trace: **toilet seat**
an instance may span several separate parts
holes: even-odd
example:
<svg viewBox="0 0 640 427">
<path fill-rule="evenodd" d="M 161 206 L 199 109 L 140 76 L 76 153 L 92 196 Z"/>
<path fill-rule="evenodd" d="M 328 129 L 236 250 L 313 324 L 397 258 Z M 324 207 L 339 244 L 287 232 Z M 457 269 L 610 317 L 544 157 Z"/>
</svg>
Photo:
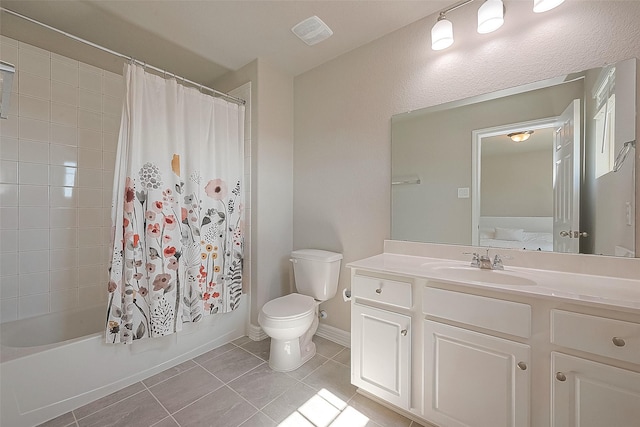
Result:
<svg viewBox="0 0 640 427">
<path fill-rule="evenodd" d="M 289 321 L 307 317 L 315 311 L 316 303 L 315 299 L 309 296 L 296 293 L 292 293 L 272 300 L 266 303 L 261 310 L 262 314 L 271 320 L 285 320 Z"/>
</svg>

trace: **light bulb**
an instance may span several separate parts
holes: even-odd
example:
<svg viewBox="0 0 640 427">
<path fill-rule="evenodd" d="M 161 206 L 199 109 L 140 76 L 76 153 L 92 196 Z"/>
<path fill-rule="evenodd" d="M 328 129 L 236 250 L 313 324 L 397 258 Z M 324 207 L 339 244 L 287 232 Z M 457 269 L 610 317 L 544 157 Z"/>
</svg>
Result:
<svg viewBox="0 0 640 427">
<path fill-rule="evenodd" d="M 493 32 L 502 26 L 504 22 L 504 6 L 502 0 L 488 0 L 478 9 L 478 25 L 477 29 L 478 33 L 483 34 Z"/>
<path fill-rule="evenodd" d="M 558 6 L 564 2 L 564 0 L 534 0 L 534 2 L 533 11 L 536 13 L 540 13 L 545 12 L 554 8 Z"/>
<path fill-rule="evenodd" d="M 452 23 L 444 17 L 440 17 L 431 30 L 432 46 L 432 50 L 442 50 L 452 45 L 454 40 L 453 39 L 453 30 Z"/>
</svg>

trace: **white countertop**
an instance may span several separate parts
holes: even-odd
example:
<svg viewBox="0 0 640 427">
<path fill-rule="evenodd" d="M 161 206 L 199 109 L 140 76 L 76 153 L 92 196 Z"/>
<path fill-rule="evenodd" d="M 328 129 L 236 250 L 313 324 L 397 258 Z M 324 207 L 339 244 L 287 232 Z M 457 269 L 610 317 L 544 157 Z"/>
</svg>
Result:
<svg viewBox="0 0 640 427">
<path fill-rule="evenodd" d="M 513 294 L 558 299 L 566 301 L 629 311 L 637 311 L 640 315 L 640 280 L 552 271 L 508 266 L 508 260 L 504 262 L 505 273 L 535 282 L 530 285 L 514 285 L 503 283 L 491 283 L 491 275 L 487 281 L 456 276 L 456 272 L 442 267 L 453 266 L 463 267 L 468 266 L 469 262 L 434 258 L 384 253 L 375 256 L 349 263 L 347 267 L 391 274 L 401 275 L 459 285 L 472 288 L 500 291 Z M 499 274 L 504 277 L 504 273 L 489 270 L 480 272 L 477 276 Z"/>
</svg>

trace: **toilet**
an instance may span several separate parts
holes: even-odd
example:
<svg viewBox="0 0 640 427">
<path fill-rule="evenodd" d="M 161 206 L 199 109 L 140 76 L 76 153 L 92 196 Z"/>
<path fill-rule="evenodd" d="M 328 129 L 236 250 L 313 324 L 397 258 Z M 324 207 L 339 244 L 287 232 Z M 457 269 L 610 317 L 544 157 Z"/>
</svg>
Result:
<svg viewBox="0 0 640 427">
<path fill-rule="evenodd" d="M 273 371 L 285 372 L 295 370 L 315 355 L 316 349 L 312 339 L 318 327 L 318 308 L 320 303 L 334 297 L 337 289 L 342 254 L 328 251 L 313 249 L 304 249 L 292 251 L 290 260 L 293 264 L 294 276 L 297 292 L 267 302 L 262 308 L 258 317 L 258 323 L 266 334 L 271 337 L 269 365 Z"/>
</svg>

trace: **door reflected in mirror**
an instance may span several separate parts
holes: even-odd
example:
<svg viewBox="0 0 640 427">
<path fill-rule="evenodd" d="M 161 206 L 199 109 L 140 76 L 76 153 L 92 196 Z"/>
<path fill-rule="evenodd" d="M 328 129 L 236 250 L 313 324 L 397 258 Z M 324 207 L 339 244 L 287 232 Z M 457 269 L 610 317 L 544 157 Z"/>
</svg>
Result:
<svg viewBox="0 0 640 427">
<path fill-rule="evenodd" d="M 629 142 L 635 140 L 636 84 L 636 60 L 632 59 L 550 80 L 397 115 L 392 118 L 392 239 L 423 242 L 635 257 L 635 145 Z M 625 150 L 631 152 L 616 172 L 615 158 Z"/>
</svg>

